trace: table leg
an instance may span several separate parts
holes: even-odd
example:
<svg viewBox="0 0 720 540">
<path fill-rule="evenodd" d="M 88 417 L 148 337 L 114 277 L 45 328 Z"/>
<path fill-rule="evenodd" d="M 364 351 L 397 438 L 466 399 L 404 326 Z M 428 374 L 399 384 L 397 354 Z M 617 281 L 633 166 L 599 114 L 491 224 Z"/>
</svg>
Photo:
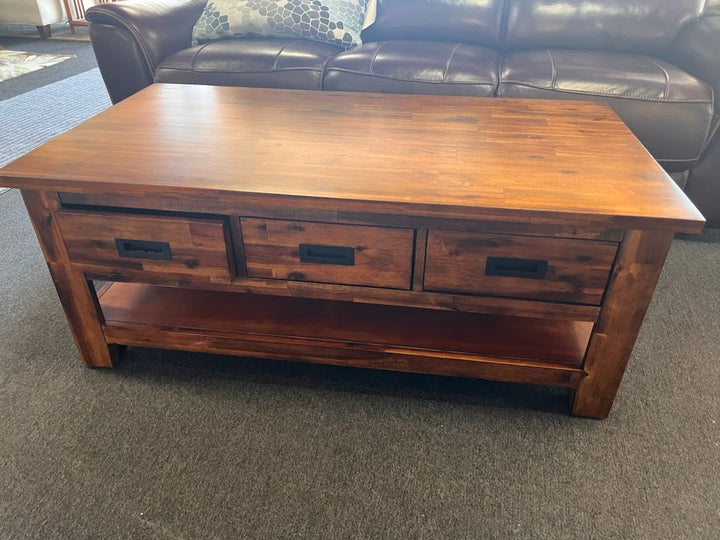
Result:
<svg viewBox="0 0 720 540">
<path fill-rule="evenodd" d="M 77 346 L 84 362 L 89 366 L 112 367 L 118 359 L 118 348 L 114 345 L 107 345 L 102 328 L 103 320 L 96 294 L 91 282 L 70 263 L 62 238 L 55 222 L 53 212 L 59 208 L 60 204 L 56 193 L 23 190 L 22 195 L 34 227 Z"/>
<path fill-rule="evenodd" d="M 628 231 L 620 247 L 615 266 L 600 316 L 595 326 L 584 361 L 585 376 L 571 397 L 573 415 L 604 418 L 608 415 L 630 356 L 673 238 L 673 233 L 664 231 Z"/>
</svg>

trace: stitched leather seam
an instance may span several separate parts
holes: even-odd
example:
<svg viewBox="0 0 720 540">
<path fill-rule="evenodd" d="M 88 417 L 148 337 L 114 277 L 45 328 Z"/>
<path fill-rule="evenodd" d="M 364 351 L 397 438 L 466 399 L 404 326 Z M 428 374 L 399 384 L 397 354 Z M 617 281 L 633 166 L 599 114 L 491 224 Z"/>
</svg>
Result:
<svg viewBox="0 0 720 540">
<path fill-rule="evenodd" d="M 713 128 L 708 134 L 707 139 L 708 143 L 712 140 L 720 127 L 720 122 L 716 122 Z"/>
<path fill-rule="evenodd" d="M 372 57 L 368 68 L 368 74 L 371 74 L 374 68 L 374 65 L 377 57 L 380 51 L 387 43 L 387 41 L 385 41 L 380 43 L 378 47 Z"/>
<path fill-rule="evenodd" d="M 498 97 L 500 89 L 500 85 L 501 77 L 503 72 L 505 60 L 506 55 L 497 55 L 495 62 L 495 73 L 498 73 L 498 77 L 494 85 L 494 91 L 493 93 L 494 97 Z"/>
<path fill-rule="evenodd" d="M 708 133 L 706 137 L 706 141 L 703 147 L 702 152 L 703 153 L 705 152 L 713 141 L 715 137 L 720 131 L 720 119 L 714 116 L 713 120 L 715 121 L 714 127 L 712 119 L 708 128 Z"/>
<path fill-rule="evenodd" d="M 139 48 L 146 62 L 146 66 L 149 70 L 151 75 L 153 74 L 154 70 L 147 50 L 135 25 L 128 22 L 103 8 L 98 6 L 94 10 L 119 23 L 121 29 L 125 29 L 131 34 Z"/>
<path fill-rule="evenodd" d="M 715 114 L 713 114 L 708 121 L 708 123 L 705 132 L 705 142 L 701 150 L 701 156 L 709 145 L 712 139 L 711 132 L 713 130 L 713 134 L 718 129 L 716 124 L 714 131 L 713 128 L 713 122 L 716 118 Z"/>
<path fill-rule="evenodd" d="M 665 86 L 662 100 L 665 101 L 668 99 L 670 91 L 670 78 L 669 74 L 666 69 L 653 59 L 649 60 L 658 67 L 663 73 L 665 80 Z"/>
<path fill-rule="evenodd" d="M 450 66 L 451 63 L 455 53 L 457 50 L 461 45 L 461 43 L 457 43 L 455 47 L 453 49 L 446 63 L 445 70 L 444 70 L 442 79 L 443 83 L 446 81 L 447 76 Z"/>
<path fill-rule="evenodd" d="M 208 44 L 206 43 L 207 44 L 202 45 L 195 53 L 192 58 L 190 64 L 192 70 L 195 70 L 195 62 L 200 52 L 206 48 Z"/>
<path fill-rule="evenodd" d="M 217 75 L 221 75 L 224 73 L 243 74 L 254 75 L 271 75 L 274 73 L 291 73 L 295 71 L 306 71 L 306 72 L 323 74 L 322 69 L 308 68 L 285 68 L 274 71 L 236 71 L 228 69 L 224 69 L 221 71 L 205 69 L 189 69 L 164 67 L 160 66 L 155 73 L 155 78 L 157 81 L 157 74 L 166 71 L 173 71 L 179 73 L 213 73 Z"/>
<path fill-rule="evenodd" d="M 297 43 L 298 40 L 294 40 L 294 41 L 287 43 L 279 50 L 273 63 L 272 71 L 277 71 L 277 65 L 279 61 L 281 55 L 287 47 L 296 43 Z"/>
<path fill-rule="evenodd" d="M 309 71 L 322 73 L 321 68 L 282 68 L 275 71 L 255 71 L 233 70 L 228 69 L 218 70 L 176 68 L 163 66 L 159 66 L 157 71 L 172 71 L 190 73 L 213 73 L 220 74 L 227 73 L 267 74 L 297 71 Z"/>
<path fill-rule="evenodd" d="M 720 126 L 720 111 L 718 111 L 715 102 L 715 90 L 711 86 L 711 91 L 713 98 L 713 104 L 715 109 L 713 116 L 710 120 L 707 129 L 705 143 L 702 150 L 701 154 L 705 152 L 710 145 L 718 131 L 718 129 Z"/>
<path fill-rule="evenodd" d="M 549 57 L 551 66 L 551 90 L 555 90 L 556 83 L 557 77 L 556 67 L 551 53 L 549 49 L 545 49 Z"/>
<path fill-rule="evenodd" d="M 439 80 L 427 80 L 415 79 L 399 78 L 361 72 L 342 68 L 333 67 L 328 69 L 326 75 L 331 72 L 334 71 L 352 74 L 357 76 L 377 78 L 387 80 L 393 80 L 403 82 L 411 82 L 433 84 L 471 85 L 482 86 L 494 86 L 497 84 L 491 81 L 485 82 L 459 82 L 445 83 Z"/>
<path fill-rule="evenodd" d="M 675 100 L 669 101 L 651 97 L 640 96 L 634 97 L 627 97 L 609 93 L 597 92 L 589 92 L 577 90 L 568 90 L 560 88 L 553 89 L 543 86 L 531 84 L 523 81 L 503 80 L 500 84 L 512 84 L 520 86 L 542 90 L 581 95 L 597 96 L 636 101 L 641 101 L 676 104 L 705 104 L 712 105 L 714 101 L 698 100 Z"/>
<path fill-rule="evenodd" d="M 332 58 L 333 57 L 328 57 L 323 63 L 321 74 L 321 90 L 325 90 L 325 78 L 327 74 L 327 66 L 331 60 Z"/>
</svg>

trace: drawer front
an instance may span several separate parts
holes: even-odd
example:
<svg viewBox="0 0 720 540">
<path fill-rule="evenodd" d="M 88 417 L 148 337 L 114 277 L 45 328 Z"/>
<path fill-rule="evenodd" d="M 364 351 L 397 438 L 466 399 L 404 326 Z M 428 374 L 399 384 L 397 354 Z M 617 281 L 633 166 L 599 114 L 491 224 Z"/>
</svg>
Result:
<svg viewBox="0 0 720 540">
<path fill-rule="evenodd" d="M 240 218 L 247 272 L 250 277 L 406 289 L 410 288 L 414 234 L 412 229 L 387 228 L 251 218 Z"/>
<path fill-rule="evenodd" d="M 430 231 L 428 237 L 424 283 L 424 289 L 429 291 L 463 293 L 599 305 L 607 283 L 617 248 L 617 243 L 607 242 L 497 234 L 482 234 L 436 231 Z"/>
<path fill-rule="evenodd" d="M 71 261 L 81 263 L 114 267 L 120 272 L 124 269 L 139 270 L 164 275 L 203 277 L 219 282 L 229 282 L 231 277 L 226 245 L 226 228 L 223 220 L 139 215 L 107 212 L 63 211 L 56 213 L 56 218 Z"/>
</svg>

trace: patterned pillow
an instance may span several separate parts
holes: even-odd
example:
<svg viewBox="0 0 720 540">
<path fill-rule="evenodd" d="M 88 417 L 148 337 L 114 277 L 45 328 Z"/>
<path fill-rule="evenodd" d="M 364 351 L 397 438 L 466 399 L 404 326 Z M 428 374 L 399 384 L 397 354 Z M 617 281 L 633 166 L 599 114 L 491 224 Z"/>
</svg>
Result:
<svg viewBox="0 0 720 540">
<path fill-rule="evenodd" d="M 209 0 L 193 30 L 193 45 L 211 40 L 244 36 L 253 37 L 298 37 L 335 44 L 347 48 L 360 44 L 360 32 L 363 26 L 367 0 Z"/>
</svg>

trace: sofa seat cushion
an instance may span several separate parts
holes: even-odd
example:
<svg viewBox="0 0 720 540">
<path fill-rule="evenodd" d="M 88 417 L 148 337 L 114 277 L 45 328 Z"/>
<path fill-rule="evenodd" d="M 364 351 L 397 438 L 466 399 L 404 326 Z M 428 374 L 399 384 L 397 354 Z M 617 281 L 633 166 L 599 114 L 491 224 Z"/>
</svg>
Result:
<svg viewBox="0 0 720 540">
<path fill-rule="evenodd" d="M 215 41 L 183 50 L 171 55 L 159 64 L 154 77 L 155 82 L 200 84 L 211 85 L 302 89 L 321 89 L 324 67 L 328 59 L 343 50 L 333 45 L 300 39 L 285 38 L 281 39 L 236 39 Z"/>
<path fill-rule="evenodd" d="M 696 162 L 705 144 L 713 115 L 713 91 L 707 84 L 668 63 L 652 57 L 619 53 L 561 50 L 529 50 L 509 53 L 503 60 L 498 96 L 507 97 L 593 100 L 606 101 L 653 155 L 668 170 L 681 171 L 689 168 Z"/>
<path fill-rule="evenodd" d="M 338 55 L 329 61 L 326 70 L 324 88 L 328 90 L 420 94 L 438 94 L 484 96 L 494 96 L 496 92 L 499 54 L 495 49 L 461 43 L 417 41 L 385 41 L 367 43 Z"/>
</svg>

